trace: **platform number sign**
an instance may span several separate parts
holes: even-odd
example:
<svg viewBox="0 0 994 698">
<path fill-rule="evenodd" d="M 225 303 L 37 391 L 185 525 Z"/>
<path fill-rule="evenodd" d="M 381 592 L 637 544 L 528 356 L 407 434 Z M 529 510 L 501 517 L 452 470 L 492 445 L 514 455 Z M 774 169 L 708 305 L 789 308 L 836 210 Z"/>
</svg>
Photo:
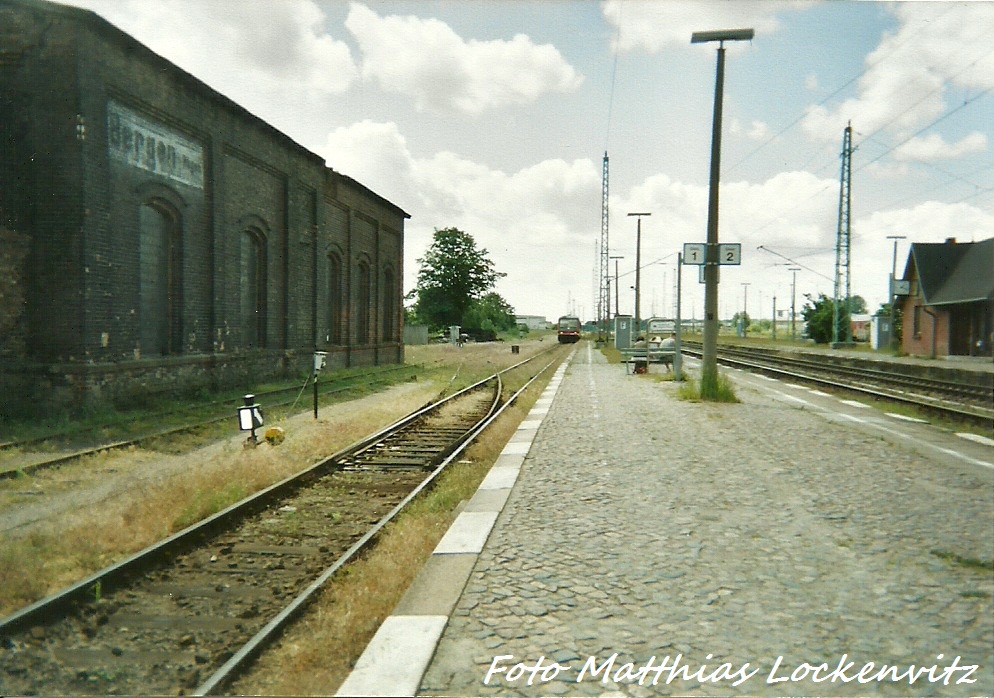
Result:
<svg viewBox="0 0 994 698">
<path fill-rule="evenodd" d="M 741 243 L 722 243 L 718 245 L 719 256 L 719 265 L 741 265 Z"/>
<path fill-rule="evenodd" d="M 683 250 L 683 263 L 689 265 L 705 265 L 707 261 L 707 243 L 684 243 Z M 741 265 L 741 243 L 723 243 L 717 245 L 718 256 L 717 265 Z"/>
<path fill-rule="evenodd" d="M 706 261 L 706 243 L 684 243 L 683 250 L 683 263 L 689 265 L 703 265 Z"/>
</svg>

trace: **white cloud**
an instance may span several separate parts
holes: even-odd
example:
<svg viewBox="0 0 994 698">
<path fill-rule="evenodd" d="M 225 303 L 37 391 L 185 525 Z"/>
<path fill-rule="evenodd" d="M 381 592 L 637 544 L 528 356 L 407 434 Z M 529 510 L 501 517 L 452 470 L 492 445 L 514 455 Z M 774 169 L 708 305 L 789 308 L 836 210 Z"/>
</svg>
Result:
<svg viewBox="0 0 994 698">
<path fill-rule="evenodd" d="M 353 3 L 346 20 L 346 26 L 356 39 L 362 53 L 362 73 L 365 79 L 375 80 L 385 91 L 412 96 L 419 110 L 457 111 L 474 115 L 488 109 L 531 102 L 550 92 L 569 92 L 579 87 L 583 79 L 552 45 L 536 45 L 526 35 L 518 34 L 510 40 L 479 41 L 462 39 L 443 21 L 409 16 L 381 17 L 364 5 Z"/>
<path fill-rule="evenodd" d="M 604 17 L 616 28 L 621 23 L 621 30 L 618 34 L 619 50 L 628 52 L 639 48 L 653 54 L 673 45 L 689 47 L 691 36 L 694 32 L 715 29 L 753 28 L 757 33 L 770 34 L 778 28 L 776 13 L 800 8 L 807 4 L 798 2 L 787 5 L 765 1 L 739 0 L 732 2 L 720 0 L 608 0 L 601 6 Z M 727 47 L 732 50 L 738 42 L 730 42 Z"/>
<path fill-rule="evenodd" d="M 430 242 L 434 228 L 456 227 L 471 234 L 479 246 L 488 250 L 498 269 L 509 275 L 498 284 L 498 292 L 523 313 L 543 306 L 543 301 L 534 297 L 535 288 L 553 289 L 565 282 L 589 284 L 588 276 L 576 277 L 577 268 L 589 269 L 593 261 L 594 232 L 589 223 L 596 218 L 599 205 L 600 173 L 592 161 L 584 159 L 569 162 L 557 159 L 539 162 L 512 173 L 505 173 L 446 150 L 421 159 L 410 152 L 406 140 L 395 123 L 376 123 L 366 120 L 331 132 L 324 153 L 329 165 L 364 183 L 376 182 L 376 191 L 413 215 L 406 228 L 406 285 L 412 287 L 417 273 L 416 261 Z"/>
<path fill-rule="evenodd" d="M 731 134 L 743 134 L 752 141 L 765 141 L 770 137 L 771 131 L 768 124 L 762 121 L 754 120 L 746 127 L 737 119 L 733 119 L 729 129 Z"/>
<path fill-rule="evenodd" d="M 878 47 L 865 58 L 866 68 L 858 83 L 858 94 L 833 108 L 814 106 L 809 109 L 804 121 L 804 129 L 815 138 L 835 138 L 840 124 L 851 120 L 860 132 L 871 133 L 887 128 L 898 137 L 906 136 L 939 117 L 947 109 L 946 93 L 951 85 L 977 90 L 994 89 L 994 54 L 989 47 L 989 37 L 994 35 L 994 12 L 989 2 L 970 3 L 896 3 L 883 5 L 896 14 L 902 25 L 894 35 L 884 35 Z"/>
<path fill-rule="evenodd" d="M 915 138 L 899 146 L 894 153 L 894 157 L 899 160 L 932 161 L 947 159 L 954 159 L 966 154 L 982 152 L 987 148 L 987 135 L 974 131 L 955 143 L 949 144 L 940 134 L 932 133 L 922 137 Z"/>
<path fill-rule="evenodd" d="M 160 5 L 142 0 L 74 0 L 73 4 L 92 9 L 125 32 L 137 37 L 151 49 L 225 93 L 234 86 L 248 83 L 256 93 L 276 90 L 278 94 L 306 95 L 311 92 L 330 94 L 343 92 L 357 79 L 358 73 L 346 44 L 329 36 L 324 29 L 325 15 L 312 0 L 286 0 L 277 3 L 266 0 L 241 0 L 237 2 L 203 2 L 199 0 L 175 0 L 165 12 Z"/>
<path fill-rule="evenodd" d="M 906 235 L 908 242 L 940 242 L 952 236 L 961 242 L 979 241 L 990 238 L 994 225 L 994 216 L 963 202 L 953 204 L 935 201 L 927 201 L 910 208 L 874 212 L 859 221 L 854 227 L 862 238 L 885 239 L 889 235 Z"/>
</svg>

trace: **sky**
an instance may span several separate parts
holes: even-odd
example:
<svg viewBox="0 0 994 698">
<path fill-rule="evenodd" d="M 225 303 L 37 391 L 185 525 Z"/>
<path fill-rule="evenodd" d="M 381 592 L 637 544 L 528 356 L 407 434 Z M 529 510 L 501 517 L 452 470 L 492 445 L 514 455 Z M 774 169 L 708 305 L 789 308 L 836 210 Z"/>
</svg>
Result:
<svg viewBox="0 0 994 698">
<path fill-rule="evenodd" d="M 634 312 L 637 211 L 652 214 L 641 218 L 641 316 L 675 316 L 678 254 L 684 243 L 705 242 L 717 44 L 690 42 L 696 31 L 753 28 L 754 40 L 726 43 L 720 179 L 719 241 L 741 244 L 741 265 L 720 268 L 719 314 L 724 319 L 745 308 L 751 318 L 788 317 L 792 298 L 799 314 L 807 295 L 834 294 L 844 131 L 852 124 L 849 288 L 874 311 L 885 301 L 894 254 L 900 279 L 911 242 L 978 241 L 994 236 L 994 1 L 920 2 L 629 0 L 69 0 L 93 11 L 325 159 L 328 166 L 359 181 L 412 215 L 406 224 L 404 290 L 415 288 L 419 265 L 436 229 L 454 227 L 469 233 L 504 275 L 495 289 L 521 315 L 597 317 L 601 284 L 604 155 L 608 155 L 607 254 L 623 258 L 609 262 L 612 311 Z M 682 268 L 681 316 L 700 319 L 705 292 L 695 265 Z"/>
</svg>

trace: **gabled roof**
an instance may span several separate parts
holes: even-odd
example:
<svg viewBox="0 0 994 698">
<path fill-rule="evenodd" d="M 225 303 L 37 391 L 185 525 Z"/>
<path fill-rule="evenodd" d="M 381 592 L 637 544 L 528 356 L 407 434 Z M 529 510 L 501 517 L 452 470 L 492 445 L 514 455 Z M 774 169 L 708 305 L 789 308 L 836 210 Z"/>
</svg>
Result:
<svg viewBox="0 0 994 698">
<path fill-rule="evenodd" d="M 951 240 L 943 243 L 912 243 L 904 275 L 904 279 L 909 279 L 913 268 L 917 270 L 922 298 L 928 306 L 982 301 L 994 298 L 994 237 L 980 242 L 958 243 Z"/>
</svg>

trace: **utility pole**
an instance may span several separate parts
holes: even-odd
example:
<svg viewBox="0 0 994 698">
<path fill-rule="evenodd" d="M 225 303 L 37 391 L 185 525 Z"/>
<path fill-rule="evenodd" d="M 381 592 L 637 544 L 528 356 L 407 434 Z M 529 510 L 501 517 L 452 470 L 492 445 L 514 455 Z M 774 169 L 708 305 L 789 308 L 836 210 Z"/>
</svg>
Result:
<svg viewBox="0 0 994 698">
<path fill-rule="evenodd" d="M 796 319 L 795 304 L 796 282 L 796 272 L 801 270 L 799 267 L 788 267 L 788 270 L 792 272 L 791 297 L 791 337 L 792 341 L 796 341 L 796 324 L 795 326 Z"/>
<path fill-rule="evenodd" d="M 640 322 L 640 256 L 641 226 L 641 221 L 643 216 L 651 216 L 651 213 L 645 212 L 633 213 L 631 212 L 626 215 L 637 217 L 636 254 L 635 281 L 635 297 L 634 320 L 634 327 L 637 336 L 641 329 Z"/>
<path fill-rule="evenodd" d="M 623 259 L 623 256 L 612 256 L 609 258 L 615 260 L 615 315 L 620 314 L 619 289 L 619 283 L 618 260 Z"/>
<path fill-rule="evenodd" d="M 724 42 L 736 40 L 752 40 L 755 31 L 751 29 L 696 32 L 692 34 L 691 43 L 718 42 L 712 133 L 709 185 L 709 202 L 708 206 L 706 262 L 704 271 L 705 287 L 704 331 L 700 388 L 701 398 L 710 399 L 717 397 L 718 387 L 717 354 L 718 316 L 718 227 L 721 130 L 725 53 Z"/>
<path fill-rule="evenodd" d="M 748 320 L 747 303 L 748 286 L 751 285 L 750 282 L 742 282 L 741 284 L 744 290 L 743 313 L 741 320 L 743 338 L 747 335 L 749 318 Z"/>
<path fill-rule="evenodd" d="M 888 292 L 888 296 L 890 308 L 889 340 L 889 345 L 892 350 L 898 346 L 897 338 L 894 327 L 895 323 L 895 310 L 896 298 L 895 289 L 897 248 L 898 240 L 906 239 L 905 235 L 891 235 L 886 237 L 893 240 L 893 247 L 892 270 L 890 276 L 890 282 Z"/>
<path fill-rule="evenodd" d="M 682 286 L 682 264 L 683 260 L 682 253 L 678 253 L 677 258 L 677 287 L 675 297 L 675 324 L 674 347 L 673 368 L 675 380 L 679 382 L 683 380 L 682 371 L 681 339 L 682 335 L 681 298 Z"/>
<path fill-rule="evenodd" d="M 771 326 L 772 336 L 772 340 L 776 341 L 776 317 L 777 313 L 776 308 L 776 297 L 774 294 L 772 304 L 772 317 Z"/>
<path fill-rule="evenodd" d="M 845 129 L 843 141 L 838 222 L 836 249 L 832 336 L 834 349 L 840 344 L 851 344 L 850 299 L 851 295 L 850 280 L 851 264 L 850 260 L 851 240 L 851 226 L 850 222 L 851 204 L 851 156 L 852 152 L 851 135 L 851 121 Z M 846 319 L 843 330 L 843 336 L 839 338 L 839 304 L 843 272 L 845 277 L 845 296 Z"/>
</svg>

